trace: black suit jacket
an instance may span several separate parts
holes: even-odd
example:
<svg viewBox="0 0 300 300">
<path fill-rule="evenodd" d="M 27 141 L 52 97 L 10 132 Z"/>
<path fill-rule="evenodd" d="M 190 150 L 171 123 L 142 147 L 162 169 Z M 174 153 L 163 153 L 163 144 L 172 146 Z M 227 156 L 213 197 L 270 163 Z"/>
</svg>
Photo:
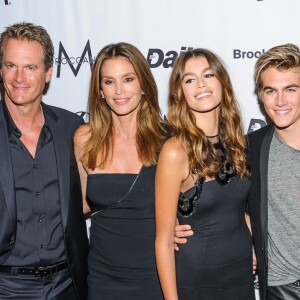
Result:
<svg viewBox="0 0 300 300">
<path fill-rule="evenodd" d="M 253 235 L 255 251 L 256 252 L 258 267 L 258 273 L 260 289 L 260 299 L 263 300 L 267 299 L 267 276 L 268 272 L 267 263 L 267 241 L 268 219 L 267 221 L 268 213 L 267 209 L 268 207 L 268 196 L 267 192 L 268 184 L 268 163 L 270 146 L 274 132 L 274 125 L 268 125 L 248 135 L 248 146 L 247 153 L 248 161 L 252 175 L 252 183 L 249 195 L 248 203 Z"/>
<path fill-rule="evenodd" d="M 73 149 L 73 136 L 75 131 L 83 122 L 82 118 L 71 112 L 44 104 L 42 104 L 44 113 L 47 117 L 47 124 L 49 127 L 52 135 L 57 162 L 61 215 L 66 254 L 69 267 L 76 291 L 79 299 L 84 300 L 87 298 L 87 286 L 86 282 L 87 272 L 87 258 L 88 244 L 85 220 L 83 215 L 81 191 L 79 175 Z M 16 231 L 16 209 L 14 180 L 8 139 L 7 128 L 3 113 L 3 107 L 0 100 L 0 229 L 0 266 L 5 261 L 10 254 L 14 246 Z"/>
</svg>

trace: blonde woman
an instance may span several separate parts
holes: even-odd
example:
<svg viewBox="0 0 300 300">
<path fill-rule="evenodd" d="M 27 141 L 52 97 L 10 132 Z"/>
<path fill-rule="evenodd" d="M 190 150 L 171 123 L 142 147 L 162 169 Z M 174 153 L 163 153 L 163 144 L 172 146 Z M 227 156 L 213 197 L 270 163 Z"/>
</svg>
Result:
<svg viewBox="0 0 300 300">
<path fill-rule="evenodd" d="M 163 142 L 163 134 L 156 85 L 148 64 L 141 52 L 135 47 L 126 43 L 120 43 L 105 46 L 96 57 L 93 68 L 89 96 L 90 123 L 80 128 L 75 134 L 75 147 L 84 197 L 83 201 L 86 214 L 91 213 L 91 224 L 90 247 L 88 261 L 89 273 L 88 277 L 89 299 L 163 299 L 155 264 L 154 244 L 155 234 L 154 207 L 154 179 L 158 154 Z"/>
<path fill-rule="evenodd" d="M 245 206 L 250 184 L 244 151 L 245 142 L 237 105 L 229 76 L 220 58 L 207 49 L 195 49 L 180 55 L 175 64 L 170 79 L 169 109 L 168 118 L 172 136 L 164 145 L 160 155 L 156 176 L 156 257 L 159 276 L 165 299 L 170 300 L 178 299 L 225 300 L 235 299 L 254 300 L 252 269 L 252 239 L 245 220 Z M 176 216 L 181 224 L 189 224 L 195 233 L 188 239 L 188 243 L 180 246 L 180 251 L 174 255 L 173 241 Z"/>
</svg>

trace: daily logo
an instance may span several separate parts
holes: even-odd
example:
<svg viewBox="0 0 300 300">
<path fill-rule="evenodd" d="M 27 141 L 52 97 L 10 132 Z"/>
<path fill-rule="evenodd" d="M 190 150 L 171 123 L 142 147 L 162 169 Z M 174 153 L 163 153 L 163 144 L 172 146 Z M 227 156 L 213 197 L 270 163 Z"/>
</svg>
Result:
<svg viewBox="0 0 300 300">
<path fill-rule="evenodd" d="M 173 67 L 174 62 L 178 55 L 183 52 L 190 50 L 193 50 L 193 47 L 181 47 L 181 49 L 178 54 L 178 52 L 174 50 L 170 50 L 165 53 L 164 53 L 162 49 L 156 48 L 149 48 L 147 56 L 147 60 L 150 66 L 150 68 L 157 68 L 162 65 L 165 68 L 169 68 Z"/>
<path fill-rule="evenodd" d="M 193 47 L 181 47 L 180 51 L 178 52 L 174 50 L 170 50 L 166 52 L 165 53 L 162 49 L 156 48 L 149 48 L 147 56 L 147 60 L 151 68 L 157 68 L 162 66 L 164 68 L 172 68 L 175 61 L 179 54 L 186 51 L 193 50 Z M 239 49 L 233 49 L 233 59 L 255 59 L 260 58 L 261 54 L 265 52 L 265 49 L 259 50 L 249 51 L 248 49 L 247 51 Z"/>
</svg>

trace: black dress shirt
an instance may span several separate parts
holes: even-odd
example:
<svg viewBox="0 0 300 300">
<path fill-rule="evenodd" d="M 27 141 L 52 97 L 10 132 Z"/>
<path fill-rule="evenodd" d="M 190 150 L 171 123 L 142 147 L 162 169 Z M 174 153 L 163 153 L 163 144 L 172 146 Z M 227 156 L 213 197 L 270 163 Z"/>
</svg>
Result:
<svg viewBox="0 0 300 300">
<path fill-rule="evenodd" d="M 53 141 L 51 133 L 47 125 L 47 117 L 40 134 L 34 159 L 20 139 L 22 134 L 15 124 L 3 100 L 3 106 L 4 114 L 7 125 L 14 177 L 17 215 L 17 225 L 15 246 L 11 254 L 3 265 L 18 266 L 25 266 L 48 265 L 62 261 L 66 259 L 60 212 L 60 205 L 57 166 Z"/>
</svg>

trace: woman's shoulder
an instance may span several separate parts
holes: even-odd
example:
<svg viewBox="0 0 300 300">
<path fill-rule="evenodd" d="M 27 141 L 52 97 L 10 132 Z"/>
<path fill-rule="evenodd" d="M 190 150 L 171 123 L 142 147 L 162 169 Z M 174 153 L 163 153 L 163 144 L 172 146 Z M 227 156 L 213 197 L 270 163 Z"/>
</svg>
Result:
<svg viewBox="0 0 300 300">
<path fill-rule="evenodd" d="M 74 142 L 74 148 L 75 154 L 78 159 L 81 159 L 85 146 L 86 143 L 90 136 L 90 126 L 87 124 L 83 124 L 85 125 L 80 126 L 76 131 L 73 138 Z"/>
<path fill-rule="evenodd" d="M 85 125 L 81 125 L 75 132 L 74 137 L 74 142 L 80 144 L 86 142 L 87 140 L 90 136 L 90 126 L 87 124 L 83 124 Z"/>
<path fill-rule="evenodd" d="M 172 137 L 166 141 L 163 147 L 159 157 L 158 166 L 158 173 L 163 174 L 167 174 L 167 176 L 172 176 L 172 180 L 176 181 L 179 185 L 188 176 L 189 172 L 189 162 L 187 154 L 182 146 L 182 145 L 177 137 Z"/>
<path fill-rule="evenodd" d="M 160 156 L 168 160 L 172 161 L 181 162 L 185 162 L 188 158 L 186 153 L 182 145 L 177 137 L 171 137 L 164 143 Z"/>
</svg>

